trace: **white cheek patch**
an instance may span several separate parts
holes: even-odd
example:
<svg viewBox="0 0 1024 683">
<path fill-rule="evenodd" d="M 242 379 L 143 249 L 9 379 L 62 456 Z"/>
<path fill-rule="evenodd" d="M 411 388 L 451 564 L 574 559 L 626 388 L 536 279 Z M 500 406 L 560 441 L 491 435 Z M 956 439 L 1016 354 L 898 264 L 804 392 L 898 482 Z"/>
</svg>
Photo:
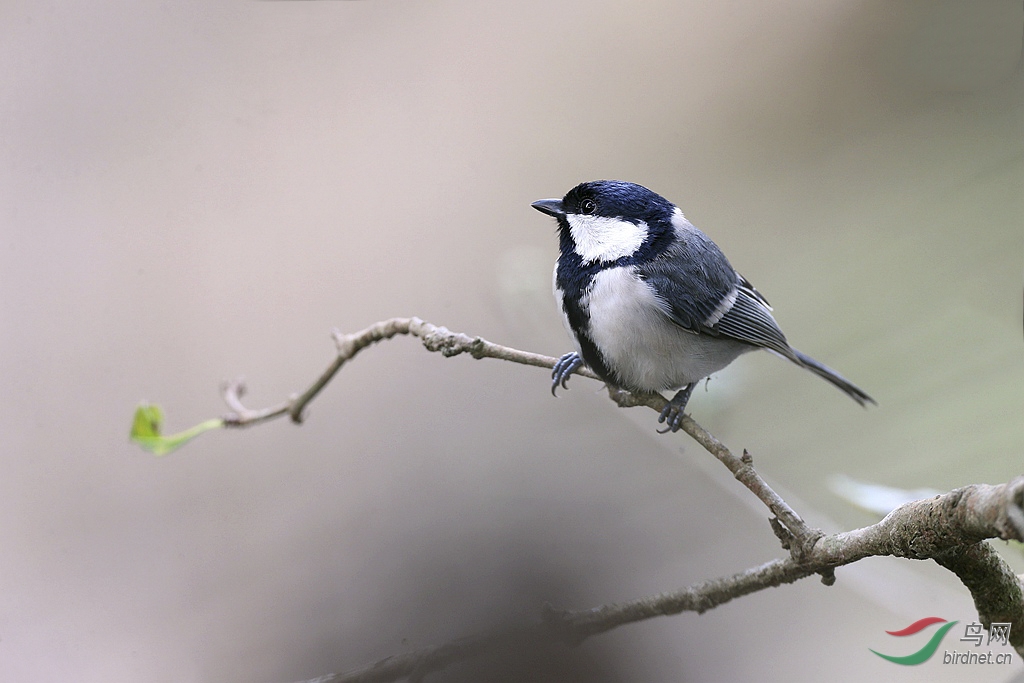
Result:
<svg viewBox="0 0 1024 683">
<path fill-rule="evenodd" d="M 641 221 L 637 224 L 616 218 L 574 214 L 568 214 L 566 218 L 569 224 L 576 252 L 587 264 L 597 261 L 608 262 L 633 254 L 642 245 L 648 234 L 647 224 Z"/>
</svg>

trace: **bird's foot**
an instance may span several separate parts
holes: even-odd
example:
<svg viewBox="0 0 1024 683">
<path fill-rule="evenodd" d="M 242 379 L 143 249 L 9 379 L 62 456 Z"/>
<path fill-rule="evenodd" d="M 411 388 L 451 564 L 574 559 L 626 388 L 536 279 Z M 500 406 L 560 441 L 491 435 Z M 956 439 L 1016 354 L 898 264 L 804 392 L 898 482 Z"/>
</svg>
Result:
<svg viewBox="0 0 1024 683">
<path fill-rule="evenodd" d="M 687 385 L 680 390 L 676 394 L 668 403 L 660 414 L 658 422 L 667 424 L 664 430 L 658 430 L 659 433 L 674 432 L 678 431 L 681 427 L 685 408 L 696 384 L 695 382 Z"/>
<path fill-rule="evenodd" d="M 567 385 L 567 381 L 573 372 L 583 365 L 583 361 L 576 352 L 569 352 L 561 357 L 554 366 L 552 374 L 552 383 L 551 390 L 554 397 L 556 394 L 556 389 L 560 386 L 564 389 L 568 389 Z"/>
</svg>

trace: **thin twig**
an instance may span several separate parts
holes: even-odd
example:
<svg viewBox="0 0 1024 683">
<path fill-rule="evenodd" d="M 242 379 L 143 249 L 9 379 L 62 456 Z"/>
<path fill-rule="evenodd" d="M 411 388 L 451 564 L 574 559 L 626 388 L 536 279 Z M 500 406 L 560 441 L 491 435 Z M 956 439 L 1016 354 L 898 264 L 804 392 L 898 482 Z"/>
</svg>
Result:
<svg viewBox="0 0 1024 683">
<path fill-rule="evenodd" d="M 296 423 L 302 423 L 304 409 L 327 385 L 344 365 L 364 349 L 378 342 L 400 335 L 410 335 L 420 338 L 426 349 L 450 357 L 466 353 L 477 359 L 491 358 L 538 367 L 553 368 L 558 359 L 493 343 L 478 336 L 474 337 L 426 322 L 416 317 L 383 320 L 355 333 L 332 332 L 338 354 L 311 386 L 301 393 L 277 405 L 261 409 L 248 409 L 240 401 L 246 389 L 241 379 L 226 384 L 223 391 L 224 399 L 232 412 L 222 417 L 227 427 L 247 427 L 287 415 Z M 727 467 L 739 481 L 752 491 L 787 528 L 797 542 L 791 545 L 791 551 L 797 559 L 822 534 L 819 530 L 811 529 L 799 516 L 754 470 L 750 456 L 738 457 L 689 416 L 685 416 L 680 427 Z M 662 396 L 657 394 L 635 394 L 609 386 L 609 396 L 621 407 L 646 406 L 660 413 L 668 401 Z M 576 374 L 594 379 L 600 379 L 588 368 L 579 368 Z"/>
<path fill-rule="evenodd" d="M 359 332 L 346 334 L 336 330 L 332 333 L 337 349 L 337 356 L 308 389 L 275 406 L 257 410 L 245 408 L 240 401 L 246 389 L 242 379 L 225 384 L 223 391 L 224 400 L 232 411 L 223 417 L 226 427 L 246 427 L 287 415 L 296 423 L 301 423 L 304 409 L 326 386 L 343 366 L 365 348 L 398 335 L 411 335 L 421 339 L 425 348 L 448 357 L 468 353 L 475 358 L 493 358 L 532 366 L 552 368 L 557 359 L 539 354 L 521 351 L 489 342 L 480 337 L 470 337 L 424 321 L 416 317 L 406 318 L 393 318 L 376 323 Z M 596 379 L 597 375 L 582 367 L 576 374 Z"/>
</svg>

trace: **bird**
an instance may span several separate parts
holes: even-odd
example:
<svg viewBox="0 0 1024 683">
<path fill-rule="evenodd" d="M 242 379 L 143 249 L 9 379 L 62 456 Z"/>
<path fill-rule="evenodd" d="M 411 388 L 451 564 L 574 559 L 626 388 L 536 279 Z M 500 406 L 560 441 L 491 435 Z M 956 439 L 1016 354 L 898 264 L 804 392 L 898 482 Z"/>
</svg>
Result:
<svg viewBox="0 0 1024 683">
<path fill-rule="evenodd" d="M 608 385 L 642 395 L 677 390 L 658 417 L 666 432 L 681 429 L 685 409 L 696 383 L 723 369 L 743 353 L 764 349 L 784 358 L 833 384 L 862 406 L 877 403 L 867 393 L 829 367 L 792 347 L 774 318 L 768 300 L 737 272 L 717 245 L 690 222 L 676 205 L 640 184 L 614 180 L 598 180 L 578 184 L 561 199 L 542 199 L 530 206 L 556 219 L 560 252 L 554 268 L 553 292 L 575 350 L 561 356 L 553 368 L 551 390 L 568 389 L 567 379 L 584 364 Z"/>
</svg>

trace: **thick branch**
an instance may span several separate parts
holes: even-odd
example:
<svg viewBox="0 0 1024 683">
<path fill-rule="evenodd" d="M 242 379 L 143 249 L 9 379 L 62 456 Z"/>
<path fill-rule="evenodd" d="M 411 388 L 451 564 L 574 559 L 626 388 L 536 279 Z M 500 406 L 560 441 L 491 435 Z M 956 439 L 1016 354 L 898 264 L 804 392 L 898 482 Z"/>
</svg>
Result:
<svg viewBox="0 0 1024 683">
<path fill-rule="evenodd" d="M 994 623 L 1012 623 L 1018 630 L 1010 629 L 1010 644 L 1024 657 L 1024 634 L 1020 626 L 1024 623 L 1024 599 L 1020 580 L 992 547 L 988 543 L 980 542 L 964 548 L 956 548 L 940 554 L 934 558 L 937 563 L 955 573 L 971 592 L 982 623 L 987 630 Z"/>
<path fill-rule="evenodd" d="M 1019 477 L 1006 484 L 994 485 L 977 484 L 961 488 L 933 498 L 915 501 L 900 506 L 875 525 L 822 538 L 814 545 L 814 556 L 833 558 L 836 564 L 846 564 L 871 555 L 890 555 L 915 559 L 931 559 L 962 546 L 968 546 L 988 538 L 1020 541 L 1024 536 L 1024 526 L 1020 523 L 1024 477 Z"/>
<path fill-rule="evenodd" d="M 1024 488 L 1024 476 L 1005 485 L 972 485 L 931 499 L 904 504 L 877 524 L 854 531 L 821 537 L 807 552 L 801 563 L 793 558 L 775 560 L 731 576 L 697 583 L 681 590 L 581 611 L 547 610 L 538 624 L 520 629 L 461 639 L 438 647 L 430 647 L 386 659 L 346 674 L 332 674 L 316 680 L 323 683 L 369 683 L 375 681 L 391 681 L 414 674 L 422 675 L 521 639 L 545 639 L 575 645 L 590 637 L 630 623 L 689 611 L 700 613 L 747 594 L 788 583 L 871 556 L 892 556 L 933 560 L 957 574 L 973 594 L 981 620 L 988 627 L 992 622 L 1011 623 L 1011 643 L 1024 657 L 1024 631 L 1024 608 L 1020 582 L 1001 558 L 982 538 L 1024 539 L 1024 529 L 1004 521 L 1021 512 L 1020 496 Z"/>
<path fill-rule="evenodd" d="M 606 632 L 619 626 L 659 616 L 669 616 L 688 611 L 701 613 L 738 597 L 770 587 L 792 582 L 816 572 L 798 567 L 790 560 L 776 560 L 733 576 L 702 582 L 681 590 L 622 603 L 605 605 L 591 610 L 564 611 L 547 608 L 541 620 L 534 625 L 456 640 L 441 646 L 424 648 L 398 656 L 389 657 L 362 668 L 341 674 L 332 674 L 314 679 L 319 683 L 369 683 L 391 681 L 415 674 L 421 676 L 427 673 L 514 642 L 556 641 L 573 647 L 591 636 Z"/>
</svg>

